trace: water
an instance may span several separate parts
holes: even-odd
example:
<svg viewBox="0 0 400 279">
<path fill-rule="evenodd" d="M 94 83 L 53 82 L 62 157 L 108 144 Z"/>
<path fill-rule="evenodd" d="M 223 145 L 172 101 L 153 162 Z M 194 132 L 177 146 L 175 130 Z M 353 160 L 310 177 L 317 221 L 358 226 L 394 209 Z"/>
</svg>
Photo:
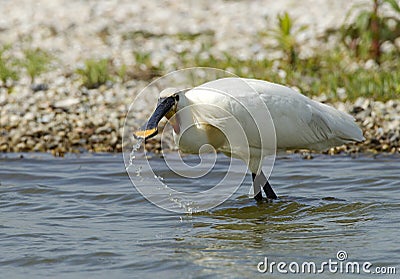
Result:
<svg viewBox="0 0 400 279">
<path fill-rule="evenodd" d="M 127 172 L 129 169 L 133 164 L 133 162 L 136 157 L 135 153 L 136 153 L 139 148 L 140 148 L 142 143 L 144 139 L 138 139 L 134 145 L 133 146 L 131 151 L 129 155 L 129 161 L 127 166 L 126 167 Z M 140 174 L 140 169 L 136 169 L 135 171 L 139 176 Z"/>
<path fill-rule="evenodd" d="M 0 269 L 2 278 L 111 278 L 199 278 L 232 278 L 271 277 L 257 272 L 257 264 L 266 257 L 272 261 L 314 261 L 318 263 L 336 258 L 338 250 L 347 251 L 349 261 L 369 261 L 375 266 L 395 266 L 399 273 L 400 253 L 399 241 L 400 207 L 400 156 L 379 155 L 375 158 L 366 154 L 358 157 L 317 155 L 313 160 L 303 160 L 299 155 L 278 156 L 270 181 L 280 200 L 258 204 L 246 196 L 252 181 L 247 178 L 237 193 L 219 207 L 203 213 L 189 215 L 168 212 L 151 204 L 135 191 L 126 173 L 121 154 L 69 155 L 65 158 L 55 158 L 46 154 L 12 154 L 2 154 L 0 159 Z M 202 180 L 185 181 L 185 186 L 169 172 L 161 159 L 154 157 L 151 162 L 160 172 L 166 181 L 170 180 L 177 185 L 199 190 L 213 184 L 223 172 L 224 159 L 219 160 L 214 174 Z M 326 272 L 317 278 L 331 278 L 332 274 Z M 286 278 L 275 271 L 273 278 Z M 395 278 L 395 275 L 380 276 L 376 278 Z M 135 160 L 144 160 L 138 153 Z M 334 278 L 344 278 L 343 273 Z"/>
</svg>

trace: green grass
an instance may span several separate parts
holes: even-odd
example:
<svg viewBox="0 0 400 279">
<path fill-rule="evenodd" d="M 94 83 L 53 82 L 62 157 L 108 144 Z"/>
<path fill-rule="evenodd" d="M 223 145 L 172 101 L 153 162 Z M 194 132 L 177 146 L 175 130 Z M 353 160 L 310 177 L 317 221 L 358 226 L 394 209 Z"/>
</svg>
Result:
<svg viewBox="0 0 400 279">
<path fill-rule="evenodd" d="M 325 95 L 329 101 L 346 100 L 353 101 L 359 97 L 371 98 L 382 101 L 400 98 L 400 67 L 399 63 L 400 51 L 396 46 L 390 51 L 380 54 L 378 63 L 374 63 L 374 59 L 368 56 L 363 58 L 358 55 L 341 40 L 343 28 L 341 28 L 325 36 L 335 36 L 337 43 L 332 49 L 315 49 L 312 56 L 307 58 L 300 58 L 301 46 L 296 37 L 308 27 L 306 26 L 295 26 L 295 21 L 286 13 L 277 17 L 277 26 L 269 31 L 260 33 L 260 40 L 264 35 L 272 38 L 275 44 L 264 46 L 268 49 L 279 50 L 284 54 L 282 58 L 274 60 L 265 58 L 260 60 L 250 59 L 243 60 L 234 54 L 226 53 L 220 56 L 211 55 L 211 45 L 204 44 L 202 48 L 198 53 L 186 52 L 179 54 L 180 60 L 175 66 L 176 69 L 187 67 L 209 67 L 227 70 L 241 77 L 256 78 L 299 88 L 302 93 L 309 96 Z M 369 48 L 370 41 L 362 42 Z M 340 89 L 341 94 L 337 94 Z M 325 44 L 322 40 L 321 45 Z"/>
<path fill-rule="evenodd" d="M 22 68 L 25 68 L 27 73 L 31 79 L 31 83 L 34 83 L 36 77 L 50 69 L 50 65 L 53 59 L 53 57 L 47 52 L 43 50 L 39 49 L 26 49 L 23 51 L 24 55 L 24 59 L 20 60 L 19 63 Z"/>
<path fill-rule="evenodd" d="M 6 57 L 5 52 L 10 49 L 11 46 L 5 45 L 7 46 L 2 46 L 0 49 L 0 80 L 5 84 L 10 80 L 18 80 L 19 76 L 17 71 L 15 68 L 15 64 L 16 60 L 11 57 Z"/>
<path fill-rule="evenodd" d="M 135 61 L 135 64 L 129 73 L 129 77 L 136 79 L 145 80 L 150 80 L 156 77 L 158 77 L 164 73 L 164 67 L 163 63 L 160 63 L 156 65 L 153 64 L 152 59 L 152 54 L 149 52 L 138 51 L 134 51 L 133 53 Z"/>
<path fill-rule="evenodd" d="M 299 52 L 300 44 L 297 39 L 298 35 L 307 29 L 308 29 L 308 25 L 297 25 L 294 19 L 286 12 L 277 15 L 277 22 L 275 27 L 270 30 L 265 31 L 260 33 L 261 36 L 266 36 L 272 38 L 276 44 L 275 48 L 280 50 L 284 53 L 286 61 L 291 65 L 295 65 L 299 56 Z"/>
<path fill-rule="evenodd" d="M 179 65 L 185 67 L 191 67 L 195 66 L 216 68 L 228 70 L 241 77 L 256 78 L 299 88 L 302 93 L 309 96 L 314 96 L 322 94 L 326 95 L 329 101 L 335 101 L 340 99 L 353 101 L 359 97 L 365 97 L 383 101 L 400 98 L 400 67 L 397 62 L 399 56 L 395 53 L 384 56 L 381 65 L 376 68 L 367 69 L 364 62 L 356 63 L 352 57 L 346 51 L 338 49 L 326 52 L 318 53 L 311 57 L 306 59 L 297 59 L 295 66 L 289 61 L 285 59 L 275 60 L 264 59 L 260 60 L 243 60 L 225 53 L 225 57 L 219 58 L 212 55 L 204 55 L 198 54 L 193 57 L 184 56 Z M 339 88 L 345 91 L 346 94 L 344 98 L 337 93 Z M 279 64 L 277 68 L 272 65 Z"/>
<path fill-rule="evenodd" d="M 190 67 L 210 67 L 226 70 L 241 77 L 256 78 L 298 88 L 304 94 L 310 96 L 316 96 L 324 94 L 331 103 L 338 100 L 347 101 L 353 101 L 359 97 L 371 98 L 382 101 L 400 98 L 400 68 L 399 64 L 400 50 L 393 43 L 400 35 L 400 20 L 387 17 L 374 8 L 374 3 L 380 6 L 386 6 L 399 14 L 400 9 L 398 5 L 394 0 L 371 0 L 369 4 L 373 5 L 354 6 L 351 13 L 356 15 L 354 25 L 345 20 L 340 28 L 333 30 L 327 30 L 326 36 L 319 38 L 321 46 L 325 46 L 327 39 L 333 36 L 336 42 L 332 49 L 321 48 L 313 50 L 313 56 L 306 58 L 301 57 L 302 46 L 298 38 L 309 26 L 299 25 L 287 12 L 278 15 L 273 26 L 269 26 L 266 30 L 258 34 L 260 41 L 270 41 L 264 47 L 267 53 L 272 50 L 279 51 L 283 54 L 281 59 L 240 59 L 238 54 L 227 52 L 213 55 L 215 36 L 212 32 L 196 33 L 185 33 L 172 35 L 164 34 L 155 34 L 143 31 L 130 32 L 125 39 L 130 40 L 139 40 L 160 39 L 171 36 L 182 42 L 201 43 L 202 48 L 194 53 L 192 48 L 174 54 L 177 61 L 173 67 L 169 66 L 168 71 Z M 138 79 L 150 81 L 156 77 L 167 73 L 166 68 L 162 63 L 154 66 L 151 52 L 135 51 L 134 56 L 135 64 L 129 68 L 125 66 L 111 71 L 121 80 Z M 374 45 L 373 39 L 377 40 L 374 44 L 392 43 L 391 51 L 379 52 L 378 59 L 371 51 Z M 377 34 L 371 31 L 374 16 L 379 18 L 379 37 L 375 38 Z M 394 26 L 387 25 L 390 20 L 394 22 Z M 352 42 L 357 42 L 355 50 Z M 362 51 L 367 54 L 361 56 Z"/>
<path fill-rule="evenodd" d="M 110 59 L 98 59 L 100 60 L 92 59 L 87 59 L 85 63 L 84 67 L 76 70 L 76 73 L 81 76 L 82 80 L 82 85 L 89 89 L 99 88 L 98 87 L 104 84 L 108 81 L 112 81 L 113 79 L 111 75 L 110 63 Z"/>
<path fill-rule="evenodd" d="M 145 52 L 134 52 L 135 63 L 132 67 L 128 67 L 125 63 L 117 67 L 112 59 L 90 59 L 86 60 L 83 68 L 76 69 L 76 73 L 82 78 L 82 85 L 89 89 L 93 89 L 109 82 L 119 81 L 120 82 L 124 82 L 130 79 L 149 80 L 159 76 L 163 73 L 163 67 L 162 63 L 158 65 L 153 65 L 151 58 L 151 53 Z"/>
<path fill-rule="evenodd" d="M 297 38 L 308 27 L 295 22 L 288 13 L 279 14 L 274 24 L 258 34 L 261 43 L 267 39 L 271 42 L 263 46 L 268 54 L 271 50 L 282 52 L 282 59 L 240 59 L 238 53 L 219 53 L 214 51 L 215 34 L 210 30 L 202 33 L 162 34 L 155 34 L 144 31 L 135 31 L 126 34 L 126 40 L 137 40 L 162 39 L 170 35 L 179 42 L 189 42 L 190 44 L 201 43 L 201 48 L 195 52 L 191 48 L 172 54 L 178 60 L 174 66 L 168 65 L 168 70 L 163 61 L 155 63 L 151 52 L 140 50 L 133 51 L 134 65 L 128 66 L 120 63 L 117 67 L 112 59 L 89 59 L 84 62 L 84 67 L 76 70 L 82 81 L 82 85 L 90 89 L 98 87 L 108 82 L 124 82 L 130 79 L 150 81 L 172 70 L 190 67 L 211 67 L 229 71 L 241 77 L 256 78 L 298 88 L 304 95 L 313 96 L 323 94 L 332 102 L 338 100 L 353 101 L 359 97 L 371 98 L 382 101 L 393 99 L 400 99 L 400 48 L 392 42 L 400 38 L 400 19 L 387 17 L 370 6 L 355 7 L 351 12 L 356 15 L 356 21 L 353 26 L 346 20 L 341 27 L 335 30 L 327 30 L 325 38 L 320 38 L 321 46 L 326 45 L 326 40 L 333 37 L 337 41 L 331 49 L 314 49 L 311 57 L 305 58 L 300 55 L 303 47 Z M 18 60 L 8 55 L 10 46 L 0 48 L 0 80 L 5 84 L 10 80 L 15 81 L 19 79 L 20 73 L 29 75 L 33 83 L 37 76 L 49 70 L 53 57 L 45 51 L 38 49 L 23 49 L 24 58 Z M 396 15 L 400 15 L 400 7 L 395 0 L 371 0 L 372 3 L 392 9 Z M 374 55 L 371 51 L 375 45 L 391 45 L 390 50 L 382 51 Z M 378 16 L 379 34 L 371 31 L 371 19 Z M 106 40 L 108 30 L 104 30 L 103 34 Z"/>
<path fill-rule="evenodd" d="M 51 69 L 51 62 L 55 59 L 52 55 L 47 52 L 43 50 L 38 48 L 34 49 L 26 49 L 22 50 L 23 54 L 23 58 L 18 59 L 14 57 L 6 55 L 7 51 L 11 49 L 11 45 L 4 45 L 0 47 L 0 79 L 5 85 L 8 80 L 16 81 L 19 80 L 21 70 L 25 70 L 25 72 L 30 78 L 32 83 L 34 83 L 35 79 L 40 75 L 46 72 Z"/>
<path fill-rule="evenodd" d="M 382 56 L 382 44 L 389 43 L 395 46 L 395 41 L 400 35 L 400 6 L 397 0 L 370 0 L 369 3 L 362 4 L 353 6 L 348 13 L 347 18 L 352 17 L 356 17 L 351 22 L 345 21 L 340 29 L 340 36 L 342 41 L 347 48 L 354 53 L 357 57 L 365 59 L 372 59 L 379 63 Z M 386 12 L 382 12 L 385 8 Z"/>
</svg>

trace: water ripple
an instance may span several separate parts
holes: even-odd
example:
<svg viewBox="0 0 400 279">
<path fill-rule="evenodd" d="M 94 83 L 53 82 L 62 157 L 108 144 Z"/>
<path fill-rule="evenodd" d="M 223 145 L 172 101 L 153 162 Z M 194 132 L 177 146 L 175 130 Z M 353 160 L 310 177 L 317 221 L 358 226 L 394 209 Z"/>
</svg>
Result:
<svg viewBox="0 0 400 279">
<path fill-rule="evenodd" d="M 238 192 L 220 206 L 209 211 L 196 214 L 179 215 L 162 210 L 151 204 L 136 191 L 126 175 L 121 155 L 100 154 L 68 155 L 64 158 L 57 158 L 44 154 L 9 154 L 0 156 L 0 246 L 2 256 L 0 263 L 2 273 L 14 277 L 45 277 L 51 274 L 65 274 L 69 277 L 117 277 L 122 278 L 145 277 L 149 274 L 170 278 L 173 270 L 174 277 L 223 277 L 227 274 L 240 278 L 257 277 L 256 264 L 266 256 L 274 260 L 323 261 L 334 257 L 339 249 L 347 251 L 350 259 L 368 261 L 383 265 L 397 265 L 400 261 L 399 250 L 397 246 L 400 217 L 400 158 L 395 156 L 357 157 L 316 155 L 314 160 L 304 160 L 298 155 L 278 157 L 270 182 L 280 197 L 277 201 L 257 203 L 246 196 L 252 182 L 249 175 Z M 186 187 L 193 191 L 203 190 L 219 180 L 227 166 L 227 162 L 222 160 L 213 173 L 203 179 L 187 181 L 172 175 L 156 157 L 151 163 L 178 187 Z"/>
</svg>

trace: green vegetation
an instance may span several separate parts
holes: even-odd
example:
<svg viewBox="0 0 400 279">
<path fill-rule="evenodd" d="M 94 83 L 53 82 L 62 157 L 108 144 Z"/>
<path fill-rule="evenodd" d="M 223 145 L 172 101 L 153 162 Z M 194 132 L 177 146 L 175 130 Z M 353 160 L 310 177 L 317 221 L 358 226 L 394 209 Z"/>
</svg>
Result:
<svg viewBox="0 0 400 279">
<path fill-rule="evenodd" d="M 267 31 L 265 35 L 272 37 L 276 41 L 278 49 L 284 52 L 287 62 L 292 65 L 295 65 L 297 61 L 299 52 L 299 44 L 297 40 L 297 36 L 308 28 L 307 24 L 296 27 L 294 21 L 287 12 L 286 12 L 277 16 L 277 26 L 269 32 Z"/>
<path fill-rule="evenodd" d="M 151 53 L 147 52 L 144 52 L 136 51 L 133 53 L 135 61 L 135 65 L 129 75 L 132 78 L 144 80 L 148 80 L 162 75 L 164 71 L 164 65 L 161 63 L 157 64 L 159 65 L 154 65 L 151 58 Z"/>
<path fill-rule="evenodd" d="M 47 52 L 43 50 L 39 49 L 27 49 L 23 50 L 23 58 L 19 59 L 5 54 L 11 49 L 11 45 L 0 46 L 0 79 L 4 85 L 10 80 L 15 81 L 19 80 L 20 76 L 19 72 L 23 69 L 25 70 L 27 75 L 31 78 L 31 83 L 33 84 L 36 77 L 43 73 L 48 71 L 53 60 L 53 56 Z"/>
<path fill-rule="evenodd" d="M 272 60 L 267 58 L 257 59 L 242 59 L 235 55 L 225 53 L 221 56 L 211 55 L 210 46 L 204 45 L 199 53 L 192 53 L 186 52 L 180 55 L 181 59 L 175 68 L 200 66 L 224 69 L 242 77 L 257 78 L 296 87 L 304 94 L 310 96 L 323 94 L 327 97 L 328 101 L 345 100 L 353 101 L 359 97 L 365 97 L 383 101 L 400 98 L 400 78 L 399 51 L 394 45 L 389 51 L 381 52 L 382 43 L 394 42 L 395 39 L 400 37 L 400 33 L 395 33 L 396 28 L 400 28 L 398 23 L 390 25 L 391 33 L 384 28 L 389 28 L 389 24 L 378 26 L 383 29 L 379 38 L 379 57 L 374 50 L 374 40 L 356 39 L 359 48 L 367 49 L 367 55 L 354 55 L 354 50 L 348 46 L 348 39 L 338 40 L 337 44 L 331 49 L 322 48 L 313 50 L 313 55 L 309 57 L 300 57 L 300 45 L 296 37 L 308 27 L 306 25 L 295 27 L 295 22 L 287 12 L 278 16 L 277 25 L 272 31 L 260 33 L 260 36 L 272 37 L 275 41 L 276 49 L 284 53 L 284 58 Z M 327 34 L 325 39 L 332 35 L 338 38 L 346 38 L 349 26 L 347 23 L 333 33 Z M 382 0 L 377 4 L 390 3 L 397 11 L 398 5 L 390 0 Z M 373 36 L 365 34 L 370 31 L 360 29 L 361 36 Z M 386 22 L 390 18 L 379 15 L 381 22 Z M 321 46 L 326 45 L 322 41 Z"/>
<path fill-rule="evenodd" d="M 82 79 L 82 85 L 89 89 L 97 88 L 102 85 L 117 80 L 121 82 L 131 79 L 150 80 L 161 75 L 163 72 L 163 66 L 161 62 L 159 65 L 153 65 L 151 58 L 151 54 L 146 52 L 134 52 L 133 54 L 136 62 L 134 66 L 129 68 L 125 63 L 120 66 L 116 66 L 114 62 L 110 59 L 89 59 L 85 61 L 85 66 L 76 70 L 76 72 Z"/>
<path fill-rule="evenodd" d="M 27 49 L 23 51 L 24 55 L 24 59 L 19 61 L 20 66 L 21 66 L 26 69 L 27 73 L 31 79 L 31 83 L 34 83 L 36 77 L 50 69 L 50 64 L 53 59 L 53 57 L 47 52 L 43 50 L 39 49 Z"/>
<path fill-rule="evenodd" d="M 116 69 L 116 74 L 119 79 L 119 81 L 124 82 L 127 80 L 128 74 L 127 76 L 128 68 L 126 64 L 122 64 L 119 68 Z"/>
<path fill-rule="evenodd" d="M 400 7 L 396 0 L 371 0 L 371 5 L 366 7 L 362 6 L 355 6 L 348 15 L 349 18 L 356 11 L 357 13 L 354 22 L 344 24 L 341 30 L 341 34 L 342 40 L 348 49 L 349 49 L 354 53 L 357 58 L 372 59 L 379 63 L 382 55 L 381 47 L 385 43 L 390 43 L 394 45 L 395 41 L 400 35 Z M 396 16 L 387 16 L 382 14 L 381 11 L 385 6 Z"/>
<path fill-rule="evenodd" d="M 203 55 L 198 55 L 192 60 L 183 61 L 185 67 L 199 66 L 206 67 L 214 67 L 228 70 L 241 77 L 257 78 L 296 87 L 304 94 L 310 96 L 325 94 L 328 100 L 333 101 L 340 99 L 353 101 L 359 97 L 367 97 L 384 101 L 400 97 L 400 69 L 396 62 L 397 56 L 393 55 L 386 55 L 383 59 L 386 65 L 381 65 L 379 71 L 374 67 L 369 68 L 360 64 L 353 68 L 350 66 L 353 62 L 347 54 L 338 49 L 328 52 L 320 53 L 309 58 L 299 59 L 295 66 L 285 60 L 271 60 L 267 59 L 255 60 L 243 60 L 225 53 L 225 57 L 218 58 L 211 55 L 206 58 L 201 58 Z M 339 93 L 340 91 L 345 93 L 345 96 Z"/>
<path fill-rule="evenodd" d="M 111 75 L 110 63 L 110 59 L 103 59 L 97 60 L 93 59 L 89 59 L 85 61 L 85 67 L 83 68 L 75 70 L 81 77 L 83 81 L 83 86 L 89 89 L 96 88 L 104 84 L 108 81 L 112 81 L 113 79 Z"/>
<path fill-rule="evenodd" d="M 9 57 L 6 57 L 5 52 L 10 49 L 9 45 L 0 48 L 0 79 L 3 83 L 4 85 L 10 80 L 17 80 L 19 77 L 17 72 L 15 68 L 15 60 Z"/>
<path fill-rule="evenodd" d="M 288 12 L 278 15 L 273 26 L 258 34 L 260 42 L 269 42 L 263 46 L 267 52 L 280 52 L 282 58 L 271 59 L 260 56 L 244 58 L 236 53 L 214 51 L 215 35 L 211 30 L 200 33 L 164 34 L 155 34 L 145 31 L 135 31 L 124 34 L 123 39 L 134 41 L 135 45 L 140 45 L 143 41 L 151 39 L 161 40 L 172 35 L 181 45 L 173 56 L 176 60 L 174 65 L 166 64 L 162 61 L 156 61 L 150 52 L 138 50 L 133 52 L 134 65 L 130 66 L 107 59 L 89 59 L 84 62 L 84 67 L 76 70 L 82 81 L 82 85 L 90 89 L 98 87 L 109 82 L 124 82 L 130 79 L 151 80 L 166 73 L 166 71 L 188 67 L 212 67 L 227 70 L 239 76 L 261 79 L 296 87 L 304 94 L 309 96 L 324 94 L 329 101 L 342 100 L 354 100 L 359 97 L 367 97 L 383 101 L 400 98 L 400 51 L 399 47 L 400 35 L 400 7 L 397 0 L 370 0 L 369 4 L 353 6 L 342 26 L 336 30 L 328 30 L 324 36 L 315 40 L 320 40 L 319 48 L 308 50 L 307 56 L 303 52 L 299 37 L 309 27 L 297 24 Z M 3 85 L 19 79 L 20 73 L 29 75 L 33 83 L 36 77 L 49 70 L 53 57 L 41 49 L 23 49 L 24 58 L 20 59 L 10 57 L 9 46 L 0 47 L 0 79 Z M 106 28 L 98 34 L 106 41 L 110 31 Z M 201 43 L 201 49 L 190 46 Z"/>
</svg>

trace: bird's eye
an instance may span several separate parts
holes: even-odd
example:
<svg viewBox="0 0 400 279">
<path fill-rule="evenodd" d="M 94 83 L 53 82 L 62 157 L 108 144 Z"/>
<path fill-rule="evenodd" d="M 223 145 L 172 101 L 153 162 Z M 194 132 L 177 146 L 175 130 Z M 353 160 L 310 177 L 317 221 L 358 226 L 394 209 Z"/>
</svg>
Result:
<svg viewBox="0 0 400 279">
<path fill-rule="evenodd" d="M 179 95 L 175 95 L 175 100 L 178 101 L 179 101 Z"/>
</svg>

